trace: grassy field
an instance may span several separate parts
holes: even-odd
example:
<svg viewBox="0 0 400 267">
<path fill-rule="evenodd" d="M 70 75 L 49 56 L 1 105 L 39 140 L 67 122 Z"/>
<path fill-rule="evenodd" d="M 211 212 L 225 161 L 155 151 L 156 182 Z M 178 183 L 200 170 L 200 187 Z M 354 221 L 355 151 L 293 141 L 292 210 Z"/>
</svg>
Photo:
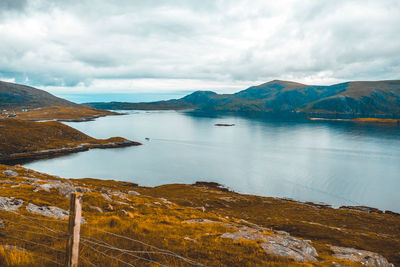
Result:
<svg viewBox="0 0 400 267">
<path fill-rule="evenodd" d="M 115 112 L 103 110 L 89 108 L 81 106 L 71 107 L 51 106 L 53 107 L 46 107 L 31 109 L 27 109 L 27 111 L 22 111 L 21 109 L 15 110 L 0 111 L 0 118 L 15 114 L 17 119 L 34 120 L 52 120 L 75 121 L 88 120 L 103 116 L 112 115 L 118 114 Z"/>
<path fill-rule="evenodd" d="M 18 157 L 21 158 L 28 157 L 34 153 L 44 151 L 70 148 L 80 150 L 79 146 L 83 146 L 86 148 L 108 146 L 106 145 L 129 143 L 129 141 L 120 137 L 115 137 L 107 139 L 95 139 L 71 127 L 56 121 L 40 122 L 36 122 L 12 118 L 10 119 L 0 119 L 0 159 L 5 159 Z M 132 145 L 136 145 L 140 143 L 133 142 Z"/>
<path fill-rule="evenodd" d="M 40 206 L 55 206 L 65 210 L 69 209 L 69 201 L 64 191 L 54 188 L 38 190 L 45 184 L 65 183 L 84 193 L 83 200 L 83 216 L 86 222 L 82 226 L 80 253 L 81 266 L 196 266 L 196 263 L 211 266 L 333 266 L 339 264 L 346 266 L 364 266 L 358 263 L 334 258 L 330 245 L 348 247 L 372 251 L 381 254 L 394 264 L 400 264 L 400 216 L 393 214 L 368 213 L 346 209 L 334 209 L 324 206 L 281 199 L 238 194 L 207 183 L 199 183 L 195 185 L 173 184 L 151 188 L 138 186 L 132 183 L 108 180 L 84 179 L 67 180 L 34 171 L 17 166 L 11 167 L 0 164 L 0 197 L 12 197 L 23 200 L 23 204 L 18 210 L 10 211 L 0 210 L 0 266 L 50 266 L 64 263 L 67 221 L 39 215 L 27 211 L 25 207 L 30 203 Z M 268 255 L 261 247 L 261 241 L 243 238 L 235 241 L 221 236 L 225 233 L 235 232 L 244 229 L 251 229 L 261 235 L 270 236 L 284 230 L 294 237 L 308 241 L 319 252 L 315 262 L 298 262 L 290 258 Z M 15 176 L 5 175 L 6 170 L 14 172 Z"/>
</svg>

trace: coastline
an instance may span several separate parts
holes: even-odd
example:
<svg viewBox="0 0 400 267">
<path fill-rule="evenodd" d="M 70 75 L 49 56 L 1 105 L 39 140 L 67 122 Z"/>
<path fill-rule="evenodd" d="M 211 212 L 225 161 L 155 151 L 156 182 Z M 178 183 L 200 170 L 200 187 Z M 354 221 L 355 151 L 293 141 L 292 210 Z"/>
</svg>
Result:
<svg viewBox="0 0 400 267">
<path fill-rule="evenodd" d="M 146 187 L 128 182 L 87 178 L 79 179 L 65 179 L 17 166 L 0 165 L 1 201 L 11 205 L 16 201 L 22 200 L 22 206 L 15 212 L 25 216 L 36 216 L 40 219 L 44 216 L 50 216 L 47 220 L 57 220 L 50 215 L 34 214 L 24 207 L 34 204 L 45 210 L 50 206 L 67 210 L 69 201 L 68 194 L 75 191 L 84 193 L 83 210 L 86 227 L 103 229 L 117 235 L 129 236 L 152 245 L 173 251 L 209 266 L 217 261 L 223 266 L 245 265 L 262 266 L 275 262 L 275 266 L 333 266 L 337 264 L 344 266 L 361 266 L 365 259 L 379 260 L 389 266 L 400 264 L 400 256 L 397 249 L 400 245 L 400 229 L 395 225 L 400 225 L 400 214 L 392 212 L 383 213 L 373 208 L 357 208 L 351 207 L 333 208 L 328 205 L 277 198 L 236 193 L 213 182 L 197 182 L 193 184 L 169 184 L 153 187 Z M 14 213 L 0 209 L 0 217 L 6 223 L 2 226 L 11 231 L 14 224 L 7 223 L 20 218 Z M 338 258 L 335 252 L 338 248 L 362 256 L 358 259 Z M 106 241 L 118 246 L 120 239 L 108 237 Z M 100 240 L 106 238 L 95 231 L 91 231 L 92 237 Z M 138 249 L 132 242 L 127 245 L 127 249 Z M 3 238 L 4 244 L 10 244 L 13 239 Z M 268 246 L 269 242 L 278 245 L 280 249 Z M 50 228 L 54 223 L 44 221 Z"/>
<path fill-rule="evenodd" d="M 58 156 L 63 155 L 85 151 L 96 148 L 102 149 L 113 148 L 117 148 L 142 145 L 141 143 L 133 141 L 127 140 L 128 141 L 117 142 L 103 143 L 105 144 L 97 143 L 92 143 L 82 144 L 78 146 L 72 147 L 67 147 L 55 149 L 42 150 L 30 152 L 19 153 L 15 153 L 4 156 L 0 156 L 0 164 L 10 162 L 17 160 L 24 160 L 43 159 L 54 156 Z"/>
</svg>

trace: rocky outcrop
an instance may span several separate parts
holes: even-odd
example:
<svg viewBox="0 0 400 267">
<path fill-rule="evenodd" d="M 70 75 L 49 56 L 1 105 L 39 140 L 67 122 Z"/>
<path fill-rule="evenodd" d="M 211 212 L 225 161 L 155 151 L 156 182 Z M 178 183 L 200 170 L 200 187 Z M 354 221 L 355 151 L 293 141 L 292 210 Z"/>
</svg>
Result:
<svg viewBox="0 0 400 267">
<path fill-rule="evenodd" d="M 130 191 L 129 190 L 127 194 L 133 196 L 140 196 L 141 194 L 133 190 Z"/>
<path fill-rule="evenodd" d="M 8 177 L 12 177 L 19 176 L 17 175 L 19 174 L 14 171 L 10 170 L 7 170 L 3 171 L 3 174 Z"/>
<path fill-rule="evenodd" d="M 268 254 L 280 256 L 293 258 L 297 261 L 303 262 L 316 261 L 318 260 L 316 258 L 318 255 L 314 247 L 307 242 L 293 237 L 289 235 L 284 236 L 280 235 L 271 235 L 264 238 L 265 242 L 260 245 L 264 250 Z"/>
<path fill-rule="evenodd" d="M 363 212 L 369 213 L 382 214 L 383 212 L 381 210 L 374 208 L 366 206 L 341 206 L 340 209 L 346 209 L 358 211 Z"/>
<path fill-rule="evenodd" d="M 26 208 L 26 210 L 32 213 L 40 214 L 40 215 L 48 217 L 53 217 L 57 219 L 67 219 L 69 215 L 69 212 L 60 208 L 53 206 L 38 206 L 34 204 L 30 203 L 29 203 Z"/>
<path fill-rule="evenodd" d="M 245 227 L 236 232 L 223 234 L 221 237 L 225 238 L 229 238 L 235 241 L 238 241 L 242 239 L 247 240 L 259 241 L 263 241 L 260 245 L 263 250 L 268 254 L 273 255 L 289 258 L 294 258 L 296 261 L 303 262 L 317 261 L 316 257 L 318 256 L 316 249 L 307 242 L 293 237 L 286 233 L 282 232 L 281 234 L 266 235 L 259 231 L 248 227 Z"/>
<path fill-rule="evenodd" d="M 335 246 L 331 246 L 331 248 L 334 253 L 332 256 L 337 258 L 351 261 L 360 263 L 363 265 L 374 267 L 394 267 L 394 265 L 388 262 L 386 258 L 385 258 L 379 254 L 373 252 L 362 250 L 358 250 L 353 248 L 339 247 Z"/>
<path fill-rule="evenodd" d="M 12 211 L 18 210 L 22 205 L 24 201 L 20 199 L 17 199 L 13 197 L 10 198 L 6 197 L 0 197 L 0 208 L 1 210 Z"/>
<path fill-rule="evenodd" d="M 66 182 L 62 183 L 61 181 L 51 181 L 51 182 L 44 184 L 38 184 L 34 192 L 39 192 L 37 191 L 43 190 L 47 192 L 50 192 L 51 189 L 56 189 L 58 193 L 62 196 L 69 198 L 71 193 L 76 192 L 77 192 L 77 190 L 70 182 Z"/>
</svg>

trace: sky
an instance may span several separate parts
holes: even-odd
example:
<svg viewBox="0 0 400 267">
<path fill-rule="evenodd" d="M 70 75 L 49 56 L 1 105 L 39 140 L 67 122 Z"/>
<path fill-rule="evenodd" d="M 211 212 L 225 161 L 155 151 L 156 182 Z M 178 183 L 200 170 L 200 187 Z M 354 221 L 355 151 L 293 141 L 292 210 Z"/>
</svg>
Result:
<svg viewBox="0 0 400 267">
<path fill-rule="evenodd" d="M 332 1 L 310 0 L 286 0 L 278 1 L 256 0 L 249 1 L 239 0 L 228 1 L 214 0 L 138 0 L 51 0 L 0 0 L 0 80 L 25 84 L 60 94 L 116 93 L 120 94 L 143 93 L 188 92 L 198 90 L 211 90 L 222 93 L 230 93 L 275 79 L 288 80 L 310 84 L 331 84 L 352 80 L 369 80 L 400 79 L 400 0 L 338 0 Z"/>
</svg>

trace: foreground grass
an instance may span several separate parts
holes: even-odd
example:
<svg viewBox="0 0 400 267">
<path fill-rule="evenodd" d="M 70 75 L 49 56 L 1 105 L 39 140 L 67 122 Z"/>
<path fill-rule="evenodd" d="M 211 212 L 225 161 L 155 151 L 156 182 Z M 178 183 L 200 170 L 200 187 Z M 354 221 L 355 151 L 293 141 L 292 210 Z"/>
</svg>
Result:
<svg viewBox="0 0 400 267">
<path fill-rule="evenodd" d="M 86 221 L 82 226 L 80 253 L 80 266 L 157 266 L 162 263 L 171 266 L 194 266 L 192 261 L 210 266 L 331 266 L 336 263 L 348 266 L 361 266 L 356 263 L 333 258 L 329 245 L 334 245 L 367 250 L 383 254 L 391 263 L 400 264 L 400 217 L 395 214 L 373 214 L 343 209 L 334 209 L 322 206 L 272 198 L 238 194 L 206 184 L 189 185 L 177 184 L 166 185 L 153 188 L 140 187 L 132 183 L 91 179 L 66 180 L 20 167 L 11 167 L 0 164 L 0 197 L 13 197 L 24 200 L 24 204 L 15 212 L 0 210 L 0 217 L 4 225 L 0 227 L 0 266 L 52 266 L 64 262 L 67 222 L 29 213 L 25 208 L 29 202 L 39 206 L 54 206 L 68 210 L 69 200 L 54 189 L 47 192 L 43 190 L 34 192 L 36 185 L 23 182 L 30 178 L 41 179 L 34 183 L 45 183 L 58 180 L 71 183 L 85 192 L 83 202 L 83 216 Z M 260 248 L 259 241 L 243 240 L 235 241 L 220 237 L 224 233 L 233 232 L 242 227 L 256 227 L 262 229 L 264 235 L 268 235 L 280 230 L 288 232 L 293 236 L 310 240 L 318 253 L 318 262 L 301 263 L 289 258 L 268 255 Z M 11 169 L 19 174 L 8 178 L 2 171 Z M 190 223 L 192 219 L 209 220 L 204 223 Z"/>
</svg>

